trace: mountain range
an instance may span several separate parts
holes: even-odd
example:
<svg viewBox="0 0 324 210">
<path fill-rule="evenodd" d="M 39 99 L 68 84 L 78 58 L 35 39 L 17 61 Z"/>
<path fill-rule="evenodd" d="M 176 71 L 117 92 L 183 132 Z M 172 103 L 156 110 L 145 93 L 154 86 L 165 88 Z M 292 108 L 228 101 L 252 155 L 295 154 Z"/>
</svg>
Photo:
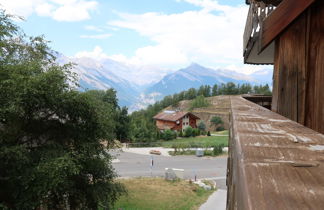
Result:
<svg viewBox="0 0 324 210">
<path fill-rule="evenodd" d="M 144 108 L 167 95 L 169 95 L 186 90 L 190 88 L 197 88 L 202 85 L 211 85 L 232 82 L 239 84 L 245 83 L 256 84 L 269 84 L 271 87 L 272 79 L 272 70 L 268 69 L 261 70 L 249 75 L 239 73 L 226 69 L 217 69 L 207 68 L 201 65 L 194 63 L 187 67 L 171 73 L 166 74 L 167 71 L 153 67 L 138 67 L 129 65 L 109 59 L 99 60 L 84 57 L 80 58 L 70 58 L 59 54 L 57 61 L 62 64 L 71 62 L 75 64 L 72 71 L 79 75 L 78 76 L 81 91 L 92 89 L 101 89 L 114 88 L 117 92 L 118 101 L 121 106 L 126 106 L 132 111 Z"/>
</svg>

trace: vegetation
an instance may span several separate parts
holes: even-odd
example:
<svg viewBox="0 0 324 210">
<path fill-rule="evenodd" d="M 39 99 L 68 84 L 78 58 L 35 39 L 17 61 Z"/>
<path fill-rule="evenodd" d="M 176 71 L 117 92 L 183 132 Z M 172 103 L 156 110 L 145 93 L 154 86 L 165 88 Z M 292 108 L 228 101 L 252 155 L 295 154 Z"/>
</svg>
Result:
<svg viewBox="0 0 324 210">
<path fill-rule="evenodd" d="M 176 139 L 171 141 L 165 142 L 161 142 L 161 146 L 163 147 L 172 148 L 175 146 L 181 145 L 179 147 L 191 148 L 195 148 L 202 147 L 200 148 L 212 147 L 220 145 L 228 146 L 228 136 L 205 136 L 201 137 L 194 137 L 188 138 Z"/>
<path fill-rule="evenodd" d="M 189 111 L 190 110 L 194 110 L 192 109 L 197 108 L 208 107 L 210 104 L 205 98 L 203 95 L 200 95 L 198 96 L 194 99 L 192 101 L 190 105 Z"/>
<path fill-rule="evenodd" d="M 177 133 L 173 131 L 168 129 L 169 130 L 165 130 L 163 133 L 162 131 L 161 138 L 164 140 L 171 140 L 176 138 L 177 137 Z"/>
<path fill-rule="evenodd" d="M 216 128 L 217 131 L 221 131 L 225 129 L 221 126 L 220 130 L 219 127 L 217 126 L 221 125 L 225 124 L 224 123 L 222 119 L 218 116 L 215 116 L 211 118 L 213 119 L 210 120 L 211 124 L 213 124 Z M 217 130 L 218 128 L 219 130 Z"/>
<path fill-rule="evenodd" d="M 48 209 L 96 209 L 100 206 L 111 209 L 118 196 L 124 192 L 124 187 L 113 179 L 117 176 L 111 165 L 111 157 L 105 150 L 102 141 L 112 142 L 116 136 L 116 115 L 118 109 L 116 96 L 112 90 L 102 91 L 91 91 L 83 93 L 76 91 L 75 75 L 70 72 L 71 65 L 58 66 L 52 53 L 43 37 L 26 37 L 17 26 L 12 23 L 11 18 L 1 10 L 0 15 L 0 136 L 1 147 L 0 152 L 0 207 L 6 209 L 37 209 L 41 207 Z"/>
<path fill-rule="evenodd" d="M 190 126 L 189 126 L 185 128 L 184 131 L 184 136 L 187 137 L 191 137 L 193 134 L 193 128 Z"/>
<path fill-rule="evenodd" d="M 206 129 L 206 124 L 202 121 L 200 121 L 197 126 L 200 131 L 205 131 Z"/>
<path fill-rule="evenodd" d="M 207 191 L 194 184 L 184 181 L 167 181 L 163 179 L 159 178 L 139 178 L 133 179 L 120 180 L 127 186 L 128 194 L 120 198 L 116 204 L 116 209 L 131 210 L 137 209 L 146 210 L 154 209 L 155 210 L 183 210 L 198 209 L 200 205 L 206 201 L 213 191 Z"/>
<path fill-rule="evenodd" d="M 191 88 L 185 91 L 165 97 L 161 100 L 152 105 L 148 106 L 145 110 L 141 110 L 134 112 L 130 115 L 130 122 L 129 137 L 132 142 L 151 142 L 159 140 L 161 137 L 158 130 L 155 125 L 154 120 L 152 119 L 155 115 L 168 106 L 172 106 L 176 107 L 180 101 L 185 100 L 193 100 L 199 97 L 194 104 L 195 107 L 199 107 L 207 101 L 205 97 L 232 94 L 232 95 L 241 94 L 245 94 L 249 93 L 254 94 L 260 94 L 271 95 L 270 89 L 268 85 L 251 86 L 250 84 L 243 84 L 241 85 L 230 82 L 226 84 L 216 84 L 212 87 L 208 85 L 203 85 L 197 89 Z"/>
</svg>

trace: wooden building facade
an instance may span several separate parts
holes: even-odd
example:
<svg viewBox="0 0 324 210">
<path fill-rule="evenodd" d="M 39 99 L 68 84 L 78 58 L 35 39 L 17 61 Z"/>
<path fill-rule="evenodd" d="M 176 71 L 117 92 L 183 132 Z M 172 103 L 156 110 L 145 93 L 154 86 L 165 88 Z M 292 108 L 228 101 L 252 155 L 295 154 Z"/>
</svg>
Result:
<svg viewBox="0 0 324 210">
<path fill-rule="evenodd" d="M 323 209 L 324 201 L 324 86 L 324 0 L 246 0 L 250 7 L 244 34 L 243 53 L 245 63 L 252 64 L 274 64 L 273 89 L 273 96 L 271 102 L 271 111 L 252 102 L 260 102 L 261 98 L 252 98 L 237 96 L 231 96 L 231 110 L 229 151 L 227 173 L 227 210 L 245 209 L 266 210 L 278 209 L 282 210 L 307 209 Z"/>
<path fill-rule="evenodd" d="M 244 37 L 244 59 L 245 63 L 256 64 L 274 64 L 272 110 L 284 116 L 319 132 L 324 133 L 324 90 L 324 53 L 324 1 L 320 0 L 301 0 L 263 1 L 249 0 L 250 8 L 250 13 L 259 9 L 261 11 L 258 17 L 249 14 Z M 252 16 L 257 19 L 251 20 Z M 260 30 L 253 29 L 257 27 Z"/>
<path fill-rule="evenodd" d="M 161 131 L 168 130 L 168 129 L 176 131 L 183 131 L 188 127 L 197 128 L 197 122 L 200 118 L 193 114 L 189 112 L 185 112 L 166 111 L 159 113 L 152 118 L 156 121 L 156 124 L 157 128 Z"/>
</svg>

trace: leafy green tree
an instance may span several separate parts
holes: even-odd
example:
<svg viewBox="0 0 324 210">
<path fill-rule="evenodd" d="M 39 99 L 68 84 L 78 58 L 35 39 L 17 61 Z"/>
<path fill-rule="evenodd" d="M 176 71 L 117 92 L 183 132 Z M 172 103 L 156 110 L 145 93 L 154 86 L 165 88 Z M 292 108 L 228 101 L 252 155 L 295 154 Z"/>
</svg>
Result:
<svg viewBox="0 0 324 210">
<path fill-rule="evenodd" d="M 210 119 L 211 124 L 215 126 L 215 127 L 219 127 L 218 126 L 223 124 L 224 123 L 222 119 L 218 116 L 213 116 L 215 117 L 212 117 L 211 121 Z"/>
<path fill-rule="evenodd" d="M 193 137 L 201 135 L 200 134 L 200 130 L 197 128 L 193 128 L 192 133 L 192 135 Z"/>
<path fill-rule="evenodd" d="M 164 131 L 163 130 L 162 137 L 164 140 L 170 140 L 175 139 L 175 132 L 171 131 L 173 130 L 168 129 Z"/>
<path fill-rule="evenodd" d="M 200 121 L 198 124 L 198 126 L 197 126 L 200 131 L 205 131 L 206 129 L 206 123 L 205 125 L 204 121 Z"/>
<path fill-rule="evenodd" d="M 128 115 L 128 111 L 127 107 L 117 108 L 116 133 L 116 138 L 123 142 L 127 141 L 130 137 L 130 118 Z"/>
<path fill-rule="evenodd" d="M 197 96 L 194 100 L 193 99 L 190 105 L 190 110 L 194 110 L 192 109 L 197 108 L 208 107 L 210 104 L 205 98 L 203 95 L 199 95 L 201 96 Z"/>
<path fill-rule="evenodd" d="M 47 45 L 46 41 L 41 37 L 30 38 L 23 35 L 4 12 L 0 10 L 0 135 L 0 196 L 0 206 L 11 209 L 37 209 L 42 206 L 51 209 L 96 209 L 100 206 L 109 209 L 124 190 L 122 185 L 115 181 L 116 174 L 111 165 L 111 157 L 101 142 L 104 140 L 111 141 L 115 138 L 115 131 L 113 114 L 115 110 L 110 100 L 103 101 L 87 93 L 81 93 L 73 89 L 70 84 L 75 82 L 74 76 L 70 71 L 71 65 L 60 66 L 56 64 L 55 59 Z"/>
<path fill-rule="evenodd" d="M 180 137 L 183 137 L 183 133 L 181 129 L 178 136 Z"/>
<path fill-rule="evenodd" d="M 193 132 L 193 128 L 190 126 L 189 126 L 185 128 L 184 131 L 184 135 L 185 137 L 189 137 L 192 136 Z"/>
<path fill-rule="evenodd" d="M 190 100 L 194 99 L 197 95 L 197 90 L 193 88 L 190 88 L 187 92 L 186 90 L 185 99 Z"/>
<path fill-rule="evenodd" d="M 218 90 L 218 86 L 216 83 L 212 88 L 212 96 L 215 96 L 219 95 Z"/>
</svg>

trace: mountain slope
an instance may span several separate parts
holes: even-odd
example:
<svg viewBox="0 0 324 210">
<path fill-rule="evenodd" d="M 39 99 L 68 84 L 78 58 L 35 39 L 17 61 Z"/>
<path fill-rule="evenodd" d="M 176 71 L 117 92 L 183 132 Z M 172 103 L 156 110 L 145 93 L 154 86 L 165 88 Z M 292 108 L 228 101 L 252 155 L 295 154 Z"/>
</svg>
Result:
<svg viewBox="0 0 324 210">
<path fill-rule="evenodd" d="M 225 70 L 220 70 L 222 69 L 215 70 L 201 66 L 197 64 L 193 64 L 188 67 L 175 72 L 166 76 L 160 81 L 149 88 L 145 92 L 146 94 L 159 93 L 163 96 L 172 94 L 186 90 L 190 88 L 197 88 L 202 85 L 211 85 L 232 82 L 240 84 L 245 83 L 255 83 L 256 81 L 252 78 L 246 75 L 236 73 Z"/>
<path fill-rule="evenodd" d="M 137 101 L 139 94 L 137 87 L 128 81 L 121 77 L 117 76 L 114 72 L 115 72 L 122 68 L 127 68 L 115 61 L 114 66 L 112 61 L 110 66 L 103 65 L 98 61 L 88 58 L 68 58 L 63 56 L 59 56 L 58 62 L 62 64 L 71 62 L 75 64 L 72 70 L 74 72 L 78 75 L 79 82 L 81 91 L 84 91 L 88 89 L 97 89 L 104 90 L 109 88 L 113 88 L 117 91 L 117 95 L 119 102 L 120 106 L 130 106 Z"/>
</svg>

